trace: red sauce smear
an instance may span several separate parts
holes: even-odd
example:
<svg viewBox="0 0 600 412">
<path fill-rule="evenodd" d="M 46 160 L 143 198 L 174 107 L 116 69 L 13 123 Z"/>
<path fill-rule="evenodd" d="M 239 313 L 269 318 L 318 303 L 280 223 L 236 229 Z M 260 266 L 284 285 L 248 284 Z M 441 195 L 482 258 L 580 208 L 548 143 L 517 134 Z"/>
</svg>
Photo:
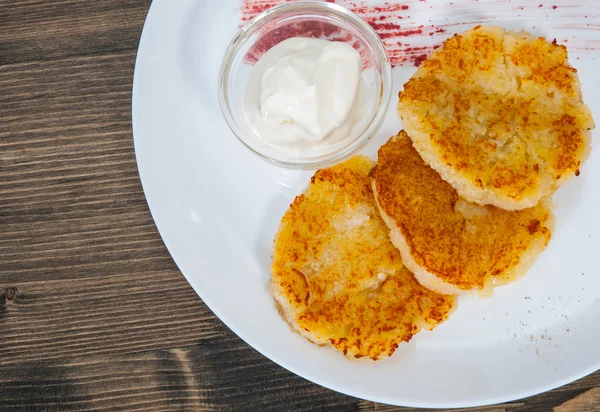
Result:
<svg viewBox="0 0 600 412">
<path fill-rule="evenodd" d="M 417 26 L 411 16 L 422 12 L 424 8 L 432 9 L 425 0 L 399 0 L 387 2 L 380 5 L 369 5 L 367 0 L 326 0 L 347 8 L 356 13 L 375 29 L 383 42 L 393 67 L 409 65 L 419 66 L 433 50 L 439 47 L 447 37 L 446 29 L 453 32 L 465 25 L 473 24 L 483 19 L 482 24 L 496 25 L 494 17 L 473 17 L 473 0 L 465 0 L 454 5 L 454 2 L 436 5 L 436 8 L 462 8 L 465 21 L 448 22 L 436 25 L 431 23 L 424 26 Z M 583 19 L 584 14 L 594 13 L 588 21 L 600 17 L 600 7 L 590 0 L 565 0 L 565 5 L 561 4 L 544 7 L 543 3 L 533 2 L 529 0 L 495 0 L 497 4 L 513 5 L 518 10 L 525 10 L 540 17 L 547 16 L 550 11 L 554 13 L 553 22 L 549 30 L 566 31 L 582 30 L 600 32 L 600 25 L 592 23 L 582 24 L 577 18 Z M 351 33 L 343 33 L 338 28 L 326 23 L 304 22 L 273 29 L 266 28 L 264 35 L 246 57 L 247 61 L 256 62 L 265 51 L 286 38 L 298 36 L 323 38 L 348 42 L 364 57 L 366 52 L 360 42 L 353 39 Z M 241 0 L 242 25 L 270 7 L 292 0 Z M 580 38 L 573 36 L 568 48 L 570 52 L 590 54 L 600 48 L 600 37 L 588 38 L 584 35 Z"/>
<path fill-rule="evenodd" d="M 375 29 L 383 42 L 393 67 L 404 65 L 420 65 L 433 50 L 439 46 L 445 38 L 446 29 L 432 25 L 427 27 L 421 26 L 417 27 L 407 21 L 405 25 L 401 22 L 410 18 L 410 5 L 398 3 L 369 6 L 364 1 L 342 0 L 326 0 L 332 3 L 336 3 L 346 7 L 360 16 Z M 256 44 L 246 57 L 247 61 L 256 62 L 265 51 L 281 41 L 294 36 L 325 38 L 329 40 L 350 42 L 364 56 L 361 43 L 353 40 L 351 35 L 330 24 L 313 22 L 301 22 L 274 30 L 266 28 L 266 35 L 259 39 Z M 263 11 L 275 5 L 280 4 L 290 0 L 243 0 L 242 7 L 242 24 L 250 20 Z M 425 37 L 440 37 L 431 45 L 411 45 L 410 38 Z"/>
</svg>

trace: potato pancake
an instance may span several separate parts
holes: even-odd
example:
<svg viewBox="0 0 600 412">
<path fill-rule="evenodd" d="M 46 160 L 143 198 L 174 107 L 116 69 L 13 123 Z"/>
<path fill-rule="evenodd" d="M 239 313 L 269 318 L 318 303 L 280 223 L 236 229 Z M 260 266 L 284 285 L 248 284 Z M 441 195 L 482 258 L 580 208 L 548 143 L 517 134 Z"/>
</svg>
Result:
<svg viewBox="0 0 600 412">
<path fill-rule="evenodd" d="M 594 126 L 591 113 L 583 101 L 576 69 L 569 65 L 566 47 L 523 32 L 507 32 L 499 27 L 478 27 L 450 38 L 423 63 L 399 94 L 398 112 L 415 148 L 424 160 L 458 191 L 459 195 L 469 201 L 484 205 L 489 204 L 508 210 L 517 210 L 534 206 L 544 197 L 550 195 L 567 180 L 580 173 L 580 168 L 589 155 L 591 131 Z"/>
<path fill-rule="evenodd" d="M 412 145 L 406 132 L 402 131 L 380 148 L 378 163 L 371 173 L 376 201 L 379 206 L 381 215 L 391 231 L 391 241 L 400 250 L 403 262 L 423 286 L 440 293 L 474 293 L 484 296 L 490 296 L 494 286 L 505 284 L 522 276 L 549 242 L 553 225 L 550 199 L 544 199 L 535 207 L 518 211 L 508 211 L 492 206 L 483 206 L 469 202 L 459 197 L 457 191 L 424 162 Z"/>
<path fill-rule="evenodd" d="M 421 286 L 410 271 L 403 266 L 400 254 L 390 241 L 387 227 L 381 219 L 374 200 L 369 173 L 375 162 L 363 156 L 356 156 L 341 164 L 317 171 L 305 193 L 297 196 L 283 217 L 275 240 L 272 270 L 272 291 L 281 313 L 294 330 L 318 345 L 331 345 L 348 356 L 376 359 L 392 355 L 400 343 L 409 341 L 421 328 L 432 329 L 446 318 L 455 306 L 455 297 L 438 294 Z"/>
</svg>

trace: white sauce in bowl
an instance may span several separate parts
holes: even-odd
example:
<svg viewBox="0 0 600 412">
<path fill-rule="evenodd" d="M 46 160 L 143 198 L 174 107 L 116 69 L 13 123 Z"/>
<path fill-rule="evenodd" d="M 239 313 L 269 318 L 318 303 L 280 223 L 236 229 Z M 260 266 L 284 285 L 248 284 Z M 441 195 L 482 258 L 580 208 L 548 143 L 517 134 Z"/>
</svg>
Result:
<svg viewBox="0 0 600 412">
<path fill-rule="evenodd" d="M 366 86 L 362 74 L 362 66 L 360 54 L 346 43 L 310 38 L 295 37 L 283 41 L 271 48 L 262 56 L 254 67 L 247 84 L 243 100 L 244 116 L 253 130 L 265 144 L 272 146 L 286 153 L 299 156 L 306 155 L 315 156 L 327 154 L 345 142 L 354 140 L 363 132 L 372 115 L 368 111 Z"/>
</svg>

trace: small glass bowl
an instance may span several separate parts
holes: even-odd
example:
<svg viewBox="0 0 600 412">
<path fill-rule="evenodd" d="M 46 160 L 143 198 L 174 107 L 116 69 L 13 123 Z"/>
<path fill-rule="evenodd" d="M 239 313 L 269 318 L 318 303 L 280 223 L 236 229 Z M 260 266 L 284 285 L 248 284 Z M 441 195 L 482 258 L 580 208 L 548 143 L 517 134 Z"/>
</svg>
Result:
<svg viewBox="0 0 600 412">
<path fill-rule="evenodd" d="M 307 1 L 294 1 L 276 6 L 259 14 L 247 25 L 239 30 L 227 49 L 220 69 L 219 80 L 219 98 L 222 112 L 230 128 L 242 143 L 261 158 L 277 165 L 289 168 L 302 168 L 307 169 L 321 167 L 341 160 L 362 147 L 381 127 L 391 98 L 392 82 L 390 61 L 383 44 L 376 32 L 361 18 L 344 7 L 327 2 Z M 278 43 L 290 37 L 308 37 L 347 42 L 361 54 L 363 69 L 362 75 L 366 85 L 370 108 L 367 114 L 370 118 L 361 134 L 331 147 L 327 153 L 314 156 L 299 153 L 291 155 L 265 143 L 253 130 L 244 116 L 243 107 L 243 98 L 247 83 L 254 66 L 262 54 Z"/>
</svg>

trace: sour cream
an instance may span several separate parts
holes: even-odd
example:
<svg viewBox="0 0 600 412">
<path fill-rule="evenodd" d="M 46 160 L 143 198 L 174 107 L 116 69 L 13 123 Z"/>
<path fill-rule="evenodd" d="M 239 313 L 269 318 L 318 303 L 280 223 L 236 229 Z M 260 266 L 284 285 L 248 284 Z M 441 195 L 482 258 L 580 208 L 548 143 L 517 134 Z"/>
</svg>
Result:
<svg viewBox="0 0 600 412">
<path fill-rule="evenodd" d="M 254 66 L 247 84 L 243 100 L 244 116 L 256 135 L 265 143 L 289 154 L 300 156 L 316 156 L 329 153 L 360 135 L 371 117 L 368 108 L 366 87 L 362 74 L 362 66 L 360 54 L 346 43 L 310 38 L 297 37 L 284 40 L 267 51 Z"/>
</svg>

